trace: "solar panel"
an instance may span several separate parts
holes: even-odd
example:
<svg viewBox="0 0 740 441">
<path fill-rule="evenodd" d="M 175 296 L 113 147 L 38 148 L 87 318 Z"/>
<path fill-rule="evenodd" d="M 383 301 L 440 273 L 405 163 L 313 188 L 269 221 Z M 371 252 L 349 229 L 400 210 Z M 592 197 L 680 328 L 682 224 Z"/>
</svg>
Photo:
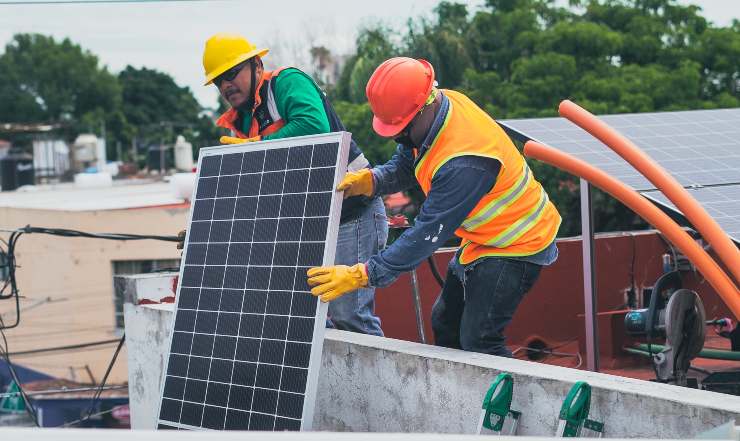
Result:
<svg viewBox="0 0 740 441">
<path fill-rule="evenodd" d="M 599 116 L 599 118 L 624 135 L 660 164 L 685 187 L 740 183 L 740 109 L 707 110 L 630 114 Z M 535 119 L 498 121 L 512 137 L 522 141 L 535 140 L 573 155 L 601 169 L 638 190 L 652 190 L 656 188 L 619 156 L 591 135 L 564 118 L 541 118 Z"/>
<path fill-rule="evenodd" d="M 333 264 L 342 198 L 334 189 L 346 170 L 350 135 L 344 132 L 330 134 L 201 149 L 197 180 L 179 282 L 170 347 L 162 388 L 158 428 L 165 429 L 259 430 L 294 430 L 311 428 L 327 307 L 310 294 L 305 275 L 308 267 Z"/>
<path fill-rule="evenodd" d="M 740 244 L 740 185 L 726 185 L 710 187 L 688 189 L 689 193 L 697 200 L 728 234 L 736 243 Z M 663 206 L 679 213 L 679 211 L 660 191 L 651 191 L 649 192 L 644 192 L 643 195 Z"/>
</svg>

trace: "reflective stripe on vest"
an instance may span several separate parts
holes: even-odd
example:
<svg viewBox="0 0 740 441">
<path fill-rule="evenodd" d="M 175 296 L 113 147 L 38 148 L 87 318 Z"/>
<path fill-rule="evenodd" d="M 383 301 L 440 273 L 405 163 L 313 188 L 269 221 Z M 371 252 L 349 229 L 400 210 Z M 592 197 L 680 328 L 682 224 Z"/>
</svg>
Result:
<svg viewBox="0 0 740 441">
<path fill-rule="evenodd" d="M 498 198 L 494 199 L 485 207 L 480 211 L 471 217 L 467 219 L 462 223 L 462 227 L 469 231 L 473 231 L 480 226 L 492 220 L 522 196 L 530 183 L 531 175 L 529 167 L 525 164 L 523 172 L 517 182 L 505 193 Z"/>
<path fill-rule="evenodd" d="M 540 200 L 534 207 L 517 221 L 511 225 L 497 236 L 486 242 L 486 245 L 492 246 L 498 248 L 504 248 L 508 246 L 513 242 L 520 237 L 535 225 L 543 213 L 548 199 L 547 193 L 541 187 L 540 192 Z"/>
<path fill-rule="evenodd" d="M 535 254 L 550 245 L 555 238 L 561 221 L 559 214 L 522 156 L 508 136 L 495 121 L 467 97 L 455 91 L 443 90 L 444 97 L 450 101 L 444 121 L 430 146 L 423 151 L 416 153 L 415 175 L 425 194 L 429 194 L 435 174 L 445 163 L 458 156 L 479 156 L 496 160 L 500 163 L 500 169 L 494 185 L 469 213 L 455 233 L 465 244 L 460 255 L 461 263 L 469 263 L 482 256 L 523 256 Z"/>
</svg>

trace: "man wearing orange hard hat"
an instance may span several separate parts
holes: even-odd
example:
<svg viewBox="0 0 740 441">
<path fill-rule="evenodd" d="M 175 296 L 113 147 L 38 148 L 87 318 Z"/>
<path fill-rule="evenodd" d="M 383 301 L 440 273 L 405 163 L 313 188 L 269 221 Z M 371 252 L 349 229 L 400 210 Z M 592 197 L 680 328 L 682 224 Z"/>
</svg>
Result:
<svg viewBox="0 0 740 441">
<path fill-rule="evenodd" d="M 323 92 L 307 74 L 293 67 L 280 68 L 270 71 L 264 69 L 262 59 L 269 50 L 258 48 L 240 35 L 219 33 L 206 40 L 203 58 L 205 85 L 214 84 L 221 95 L 232 107 L 217 120 L 217 125 L 229 130 L 232 136 L 222 137 L 220 142 L 238 144 L 247 142 L 344 131 L 344 126 Z M 353 264 L 359 259 L 367 259 L 385 245 L 388 229 L 383 202 L 378 196 L 358 195 L 345 199 L 342 207 L 335 262 Z M 374 314 L 374 287 L 364 286 L 352 291 L 344 300 L 330 305 L 328 325 L 339 329 L 382 336 L 379 318 Z M 349 173 L 369 169 L 369 163 L 356 143 L 351 140 L 348 167 Z M 288 217 L 296 215 L 296 208 L 282 205 L 279 210 L 290 210 Z M 302 208 L 296 216 L 304 216 Z"/>
<path fill-rule="evenodd" d="M 308 272 L 312 293 L 327 302 L 339 298 L 347 291 L 366 286 L 382 287 L 392 283 L 401 273 L 415 268 L 455 234 L 463 240 L 449 266 L 443 288 L 433 307 L 432 324 L 437 345 L 497 355 L 512 356 L 505 344 L 504 331 L 522 298 L 538 278 L 541 268 L 554 262 L 558 253 L 555 241 L 561 218 L 522 156 L 498 124 L 466 96 L 459 92 L 435 88 L 434 68 L 428 61 L 399 57 L 385 61 L 375 70 L 365 89 L 374 115 L 373 128 L 380 136 L 392 138 L 399 144 L 395 155 L 384 165 L 348 173 L 338 188 L 347 197 L 359 195 L 374 196 L 402 191 L 418 182 L 427 197 L 412 227 L 386 249 L 353 266 L 340 265 L 312 268 Z"/>
</svg>

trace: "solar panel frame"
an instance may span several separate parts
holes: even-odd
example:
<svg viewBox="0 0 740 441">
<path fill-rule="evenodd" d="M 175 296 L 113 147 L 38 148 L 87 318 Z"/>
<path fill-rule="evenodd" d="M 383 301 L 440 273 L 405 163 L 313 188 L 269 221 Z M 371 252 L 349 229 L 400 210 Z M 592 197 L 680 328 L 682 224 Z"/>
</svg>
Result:
<svg viewBox="0 0 740 441">
<path fill-rule="evenodd" d="M 740 185 L 720 185 L 718 186 L 686 189 L 692 196 L 705 208 L 710 216 L 715 219 L 720 226 L 730 237 L 734 242 L 740 245 Z M 641 194 L 655 203 L 659 206 L 676 213 L 681 217 L 684 222 L 689 223 L 671 201 L 660 191 L 656 191 L 641 192 Z"/>
<path fill-rule="evenodd" d="M 176 306 L 170 329 L 170 339 L 161 382 L 160 397 L 157 413 L 158 428 L 168 429 L 214 430 L 180 423 L 185 401 L 185 395 L 181 401 L 180 416 L 177 423 L 161 419 L 162 405 L 165 395 L 166 380 L 170 371 L 170 360 L 172 356 L 172 348 L 181 297 L 181 291 L 185 274 L 186 264 L 191 256 L 187 256 L 189 252 L 200 254 L 190 247 L 192 236 L 200 234 L 193 231 L 192 225 L 197 216 L 195 202 L 199 194 L 203 197 L 203 192 L 211 190 L 204 187 L 199 189 L 202 179 L 207 179 L 213 175 L 204 176 L 204 159 L 215 156 L 224 156 L 228 154 L 275 150 L 308 145 L 314 146 L 334 143 L 338 144 L 338 152 L 334 164 L 325 164 L 321 166 L 333 166 L 333 177 L 326 173 L 317 173 L 318 178 L 323 180 L 332 179 L 331 198 L 328 210 L 326 233 L 323 249 L 323 258 L 322 265 L 332 265 L 334 262 L 341 210 L 343 198 L 342 193 L 334 190 L 346 172 L 348 159 L 351 134 L 347 132 L 337 132 L 333 133 L 298 137 L 244 144 L 202 148 L 199 153 L 196 181 L 191 199 L 192 205 L 188 219 L 188 228 L 182 257 L 175 302 Z M 323 342 L 328 305 L 314 298 L 317 305 L 313 321 L 313 326 L 305 390 L 299 430 L 311 430 L 313 419 L 314 409 Z M 296 279 L 301 276 L 299 272 L 301 268 L 300 262 L 301 256 L 297 247 L 296 264 Z M 304 205 L 304 210 L 308 210 L 309 202 L 309 193 L 312 183 L 309 179 L 306 191 L 306 201 Z M 208 378 L 210 378 L 211 364 L 214 358 L 215 343 L 212 347 L 210 356 Z M 227 424 L 227 417 L 226 413 L 229 408 L 228 396 L 225 404 L 223 429 Z M 277 424 L 279 405 L 276 398 L 274 417 L 275 424 Z M 215 222 L 215 212 L 218 199 L 214 199 L 211 223 Z M 188 349 L 187 369 L 189 370 L 192 357 L 191 349 Z M 242 298 L 242 307 L 239 313 L 240 317 L 245 314 L 243 310 L 246 297 L 246 292 Z M 310 208 L 315 213 L 326 207 L 315 205 Z M 201 406 L 203 411 L 207 410 L 205 392 L 203 392 L 204 396 Z M 234 222 L 237 203 L 235 199 L 231 220 Z M 280 365 L 281 369 L 286 367 L 285 360 L 286 353 L 284 349 L 282 362 Z M 229 289 L 224 285 L 226 276 L 224 271 L 221 290 Z M 233 380 L 234 367 L 229 383 L 230 388 L 234 386 Z M 257 372 L 255 372 L 255 383 L 252 389 L 253 395 L 256 390 Z M 223 256 L 224 268 L 228 267 L 227 256 Z M 260 170 L 261 174 L 265 175 L 265 163 Z M 309 217 L 305 211 L 302 215 L 303 220 Z M 201 416 L 201 426 L 203 426 L 206 418 Z M 237 173 L 243 176 L 244 171 L 242 167 Z M 289 335 L 286 335 L 284 339 L 287 347 Z M 301 235 L 306 231 L 301 223 Z M 193 317 L 193 326 L 197 326 L 197 320 Z M 305 242 L 298 240 L 299 247 Z M 285 174 L 292 170 L 286 167 Z M 312 163 L 307 166 L 312 171 Z M 212 176 L 222 176 L 220 172 Z M 270 268 L 277 266 L 271 262 Z M 255 212 L 255 225 L 258 219 Z M 236 352 L 233 359 L 236 364 Z M 185 387 L 185 380 L 183 380 L 183 391 Z M 265 294 L 267 303 L 269 295 Z M 305 234 L 316 234 L 310 231 Z M 250 404 L 250 415 L 253 410 Z M 275 234 L 279 234 L 276 226 Z M 214 258 L 222 259 L 220 255 Z M 276 215 L 280 219 L 280 212 Z M 296 292 L 294 286 L 291 291 Z M 273 259 L 276 254 L 273 250 Z M 205 254 L 201 257 L 206 260 Z M 204 269 L 207 263 L 203 262 Z M 268 315 L 266 310 L 263 316 Z M 254 403 L 254 394 L 251 399 Z M 193 335 L 197 332 L 194 328 Z M 200 255 L 194 257 L 200 259 Z M 218 194 L 212 195 L 217 198 Z M 260 193 L 259 197 L 265 196 Z M 220 308 L 218 313 L 222 314 Z M 259 209 L 259 204 L 255 209 Z M 198 314 L 203 311 L 198 310 Z M 260 342 L 264 341 L 260 337 Z M 214 191 L 219 192 L 218 188 Z M 223 195 L 223 197 L 232 197 Z M 201 289 L 203 289 L 201 280 Z M 284 183 L 281 194 L 284 188 Z"/>
<path fill-rule="evenodd" d="M 633 142 L 668 171 L 686 188 L 740 183 L 740 108 L 734 109 L 725 109 L 605 115 L 597 117 L 611 126 Z M 555 117 L 515 120 L 504 120 L 498 121 L 511 137 L 520 141 L 534 140 L 571 154 L 603 170 L 639 191 L 649 191 L 657 188 L 622 158 L 587 132 L 564 118 Z"/>
<path fill-rule="evenodd" d="M 628 138 L 676 178 L 721 226 L 736 243 L 740 243 L 740 108 L 730 109 L 721 109 L 610 115 L 597 116 L 603 121 Z M 497 121 L 513 139 L 523 142 L 533 140 L 568 153 L 599 168 L 633 188 L 658 205 L 678 215 L 684 222 L 688 223 L 682 213 L 651 183 L 626 161 L 600 141 L 565 118 L 555 117 Z M 700 150 L 703 145 L 711 149 L 711 156 Z"/>
</svg>

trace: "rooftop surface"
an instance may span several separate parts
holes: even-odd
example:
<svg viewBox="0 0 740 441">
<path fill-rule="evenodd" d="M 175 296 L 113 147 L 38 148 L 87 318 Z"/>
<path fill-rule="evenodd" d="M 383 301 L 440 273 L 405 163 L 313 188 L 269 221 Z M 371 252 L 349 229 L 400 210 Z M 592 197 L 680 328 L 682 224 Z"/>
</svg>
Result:
<svg viewBox="0 0 740 441">
<path fill-rule="evenodd" d="M 73 184 L 60 184 L 25 187 L 16 191 L 8 192 L 0 192 L 0 208 L 10 208 L 67 211 L 91 211 L 142 208 L 161 206 L 186 204 L 185 200 L 174 195 L 169 183 L 146 180 L 129 180 L 125 181 L 114 181 L 113 186 L 105 187 L 80 187 Z"/>
</svg>

